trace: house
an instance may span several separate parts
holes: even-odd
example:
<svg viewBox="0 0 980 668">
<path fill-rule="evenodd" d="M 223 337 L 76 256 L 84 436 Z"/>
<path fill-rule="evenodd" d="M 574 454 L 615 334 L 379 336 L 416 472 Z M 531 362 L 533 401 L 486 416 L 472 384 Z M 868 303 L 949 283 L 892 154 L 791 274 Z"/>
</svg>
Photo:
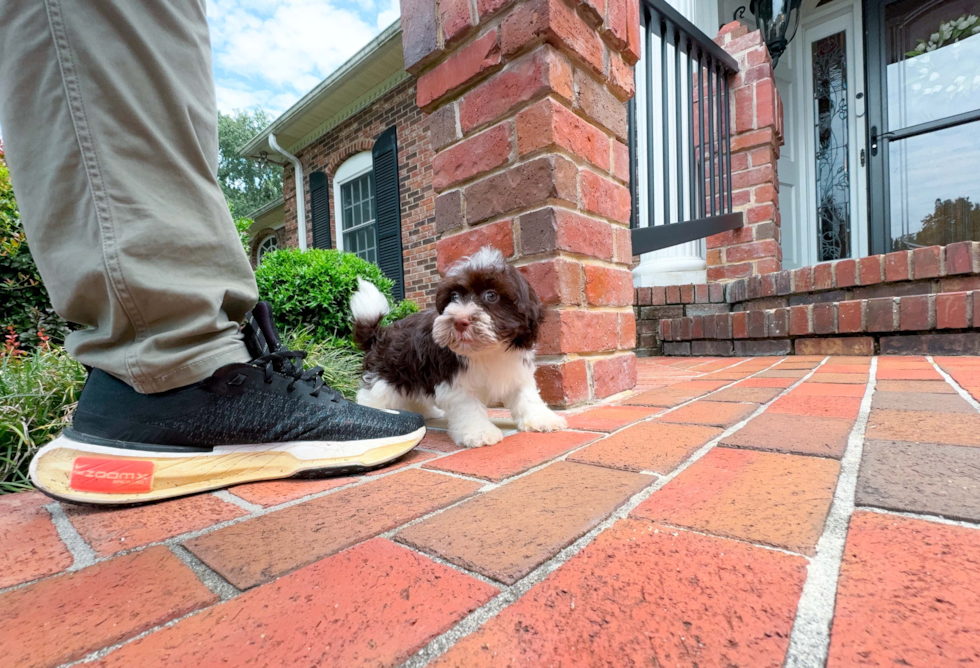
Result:
<svg viewBox="0 0 980 668">
<path fill-rule="evenodd" d="M 973 138 L 980 126 L 980 8 L 978 0 L 791 0 L 742 6 L 733 0 L 566 0 L 478 1 L 403 0 L 403 17 L 241 149 L 242 155 L 284 163 L 285 243 L 298 244 L 297 210 L 303 210 L 307 245 L 342 247 L 379 263 L 407 297 L 429 305 L 439 269 L 476 243 L 494 243 L 515 260 L 553 306 L 557 345 L 544 353 L 566 403 L 584 385 L 590 398 L 628 384 L 630 355 L 921 352 L 977 352 L 980 295 L 980 149 Z M 603 341 L 571 341 L 579 327 L 609 334 Z M 297 204 L 295 175 L 303 172 L 303 204 Z M 602 381 L 607 372 L 626 380 Z"/>
<path fill-rule="evenodd" d="M 438 276 L 435 249 L 434 194 L 431 181 L 433 153 L 426 116 L 415 103 L 415 79 L 405 70 L 402 52 L 400 21 L 396 21 L 243 147 L 240 152 L 244 156 L 287 164 L 283 180 L 283 227 L 276 243 L 299 246 L 294 165 L 269 146 L 269 136 L 302 164 L 307 247 L 340 248 L 379 264 L 395 282 L 395 295 L 417 301 L 423 308 L 431 304 Z M 397 157 L 397 170 L 378 171 L 377 160 L 390 158 L 391 166 Z M 399 201 L 400 207 L 386 206 L 380 198 L 385 192 L 392 193 L 390 202 Z M 253 255 L 262 239 L 253 240 Z"/>
</svg>

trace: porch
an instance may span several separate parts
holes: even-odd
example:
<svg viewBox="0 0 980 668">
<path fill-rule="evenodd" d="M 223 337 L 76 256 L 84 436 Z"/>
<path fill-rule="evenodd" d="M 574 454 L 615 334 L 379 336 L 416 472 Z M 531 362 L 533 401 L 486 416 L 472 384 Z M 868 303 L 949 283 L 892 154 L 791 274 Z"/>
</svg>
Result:
<svg viewBox="0 0 980 668">
<path fill-rule="evenodd" d="M 631 114 L 634 269 L 638 354 L 791 354 L 794 350 L 814 352 L 965 354 L 978 351 L 970 292 L 980 286 L 975 238 L 980 238 L 980 182 L 971 176 L 980 170 L 980 152 L 969 138 L 980 125 L 980 17 L 980 6 L 954 2 L 913 3 L 841 0 L 804 2 L 782 48 L 770 54 L 760 35 L 737 23 L 725 25 L 715 42 L 725 50 L 719 54 L 696 30 L 737 7 L 732 3 L 705 4 L 648 0 L 641 3 L 642 47 Z M 922 93 L 922 69 L 927 67 L 932 79 L 952 84 L 932 96 Z M 743 9 L 737 13 L 743 24 L 755 18 Z M 941 24 L 939 41 L 925 28 Z"/>
<path fill-rule="evenodd" d="M 31 492 L 0 498 L 0 535 L 19 538 L 0 541 L 0 663 L 20 666 L 210 664 L 231 658 L 236 664 L 460 666 L 576 663 L 739 665 L 849 665 L 860 661 L 933 665 L 977 660 L 980 499 L 980 357 L 805 357 L 639 359 L 637 388 L 594 406 L 567 412 L 571 430 L 557 434 L 511 434 L 495 446 L 461 451 L 435 430 L 402 462 L 370 474 L 334 479 L 263 482 L 127 510 L 71 507 Z"/>
</svg>

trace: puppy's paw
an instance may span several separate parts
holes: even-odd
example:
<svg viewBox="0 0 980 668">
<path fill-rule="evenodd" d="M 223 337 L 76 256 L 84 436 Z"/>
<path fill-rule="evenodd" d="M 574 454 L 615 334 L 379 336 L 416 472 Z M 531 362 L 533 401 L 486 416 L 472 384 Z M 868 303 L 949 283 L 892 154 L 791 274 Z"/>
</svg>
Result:
<svg viewBox="0 0 980 668">
<path fill-rule="evenodd" d="M 493 424 L 489 422 L 485 425 L 476 426 L 463 430 L 455 431 L 451 430 L 450 435 L 456 444 L 469 448 L 481 447 L 487 445 L 491 445 L 500 442 L 503 438 L 503 434 L 501 430 Z"/>
<path fill-rule="evenodd" d="M 549 432 L 559 431 L 567 428 L 566 420 L 549 409 L 543 407 L 529 411 L 518 420 L 518 428 L 522 431 Z"/>
</svg>

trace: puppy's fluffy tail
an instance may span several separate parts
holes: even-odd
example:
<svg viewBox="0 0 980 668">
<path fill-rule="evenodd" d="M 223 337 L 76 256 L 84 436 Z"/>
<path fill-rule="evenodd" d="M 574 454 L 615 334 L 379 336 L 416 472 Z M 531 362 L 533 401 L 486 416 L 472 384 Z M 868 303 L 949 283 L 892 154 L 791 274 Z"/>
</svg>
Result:
<svg viewBox="0 0 980 668">
<path fill-rule="evenodd" d="M 389 313 L 389 307 L 387 299 L 374 284 L 358 277 L 358 290 L 353 296 L 350 304 L 352 315 L 354 341 L 362 350 L 367 351 L 373 346 L 380 331 L 382 318 Z"/>
</svg>

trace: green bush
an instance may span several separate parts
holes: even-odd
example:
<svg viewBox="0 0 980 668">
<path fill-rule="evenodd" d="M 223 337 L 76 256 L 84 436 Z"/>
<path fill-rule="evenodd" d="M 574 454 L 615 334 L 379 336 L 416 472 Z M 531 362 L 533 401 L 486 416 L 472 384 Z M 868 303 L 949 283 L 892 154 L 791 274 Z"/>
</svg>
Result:
<svg viewBox="0 0 980 668">
<path fill-rule="evenodd" d="M 11 327 L 18 338 L 21 348 L 31 349 L 41 344 L 45 336 L 56 342 L 62 342 L 69 332 L 67 323 L 55 313 L 32 256 L 22 227 L 7 168 L 0 161 L 0 328 L 3 336 L 9 335 Z"/>
<path fill-rule="evenodd" d="M 384 275 L 379 267 L 353 254 L 335 250 L 317 249 L 302 251 L 295 249 L 282 249 L 266 254 L 256 270 L 256 276 L 260 297 L 269 302 L 276 317 L 278 327 L 282 330 L 299 330 L 308 327 L 310 340 L 336 346 L 350 346 L 351 331 L 349 302 L 357 287 L 358 277 L 368 280 L 379 288 L 392 303 L 392 282 Z M 417 304 L 407 300 L 395 306 L 386 321 L 392 321 L 418 311 Z"/>
<path fill-rule="evenodd" d="M 0 396 L 4 397 L 0 405 L 0 494 L 25 490 L 31 487 L 28 477 L 28 464 L 36 449 L 46 444 L 70 423 L 70 417 L 86 377 L 85 369 L 59 347 L 43 347 L 21 355 L 0 355 Z"/>
</svg>

